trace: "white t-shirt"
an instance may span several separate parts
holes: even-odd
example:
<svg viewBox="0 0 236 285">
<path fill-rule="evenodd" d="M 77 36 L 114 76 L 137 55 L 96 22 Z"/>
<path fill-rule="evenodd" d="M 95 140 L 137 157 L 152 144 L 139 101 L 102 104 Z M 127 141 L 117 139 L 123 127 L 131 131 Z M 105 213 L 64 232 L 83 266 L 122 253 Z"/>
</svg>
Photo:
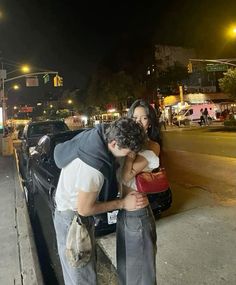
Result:
<svg viewBox="0 0 236 285">
<path fill-rule="evenodd" d="M 57 210 L 61 211 L 70 210 L 77 211 L 77 201 L 78 191 L 89 192 L 98 192 L 99 193 L 103 185 L 104 181 L 104 177 L 102 173 L 94 168 L 88 165 L 78 158 L 74 160 L 61 170 L 61 172 L 58 183 L 55 198 L 56 203 L 57 207 Z"/>
<path fill-rule="evenodd" d="M 143 150 L 145 151 L 140 151 L 138 154 L 142 156 L 148 161 L 148 165 L 141 171 L 145 172 L 150 172 L 155 169 L 159 167 L 159 158 L 153 151 L 149 150 Z M 135 179 L 135 177 L 130 180 L 131 181 L 125 182 L 123 180 L 123 184 L 132 189 L 137 190 Z"/>
</svg>

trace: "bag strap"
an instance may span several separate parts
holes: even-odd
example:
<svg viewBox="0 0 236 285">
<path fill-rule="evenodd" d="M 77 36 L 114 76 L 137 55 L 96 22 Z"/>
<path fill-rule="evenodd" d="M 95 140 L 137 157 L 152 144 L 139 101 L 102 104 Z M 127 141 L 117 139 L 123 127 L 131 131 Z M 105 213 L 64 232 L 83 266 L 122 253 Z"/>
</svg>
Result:
<svg viewBox="0 0 236 285">
<path fill-rule="evenodd" d="M 82 216 L 76 211 L 75 210 L 75 215 L 77 218 L 77 220 L 76 220 L 79 225 L 82 225 L 83 224 L 82 220 Z"/>
</svg>

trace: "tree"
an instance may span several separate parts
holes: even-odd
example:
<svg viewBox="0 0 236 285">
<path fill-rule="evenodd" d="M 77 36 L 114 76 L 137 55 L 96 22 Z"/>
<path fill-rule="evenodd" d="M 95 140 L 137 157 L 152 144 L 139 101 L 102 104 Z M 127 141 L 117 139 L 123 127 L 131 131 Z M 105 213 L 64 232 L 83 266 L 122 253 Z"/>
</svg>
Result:
<svg viewBox="0 0 236 285">
<path fill-rule="evenodd" d="M 121 113 L 122 109 L 122 105 L 126 103 L 128 99 L 132 98 L 134 99 L 142 96 L 143 88 L 129 75 L 124 71 L 113 73 L 108 70 L 105 72 L 101 72 L 101 70 L 94 75 L 89 85 L 88 92 L 88 96 L 87 101 L 89 106 L 99 106 L 101 110 L 106 110 L 106 104 L 113 104 Z"/>
<path fill-rule="evenodd" d="M 230 93 L 228 94 L 234 99 L 236 99 L 236 69 L 229 69 L 225 74 L 224 72 L 224 77 L 220 79 L 219 80 L 219 85 L 221 90 L 226 93 Z"/>
</svg>

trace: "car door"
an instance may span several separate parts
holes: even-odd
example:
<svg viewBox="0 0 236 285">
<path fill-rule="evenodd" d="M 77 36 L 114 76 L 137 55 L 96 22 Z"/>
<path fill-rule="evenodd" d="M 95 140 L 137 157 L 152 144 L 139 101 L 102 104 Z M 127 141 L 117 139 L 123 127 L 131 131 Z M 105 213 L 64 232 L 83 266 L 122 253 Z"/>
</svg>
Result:
<svg viewBox="0 0 236 285">
<path fill-rule="evenodd" d="M 36 148 L 32 158 L 33 161 L 32 166 L 32 171 L 33 181 L 37 190 L 39 195 L 41 195 L 44 200 L 47 204 L 49 208 L 53 209 L 52 193 L 55 189 L 59 173 L 58 169 L 54 167 L 53 160 L 51 150 L 51 141 L 49 136 L 45 136 L 41 138 Z"/>
</svg>

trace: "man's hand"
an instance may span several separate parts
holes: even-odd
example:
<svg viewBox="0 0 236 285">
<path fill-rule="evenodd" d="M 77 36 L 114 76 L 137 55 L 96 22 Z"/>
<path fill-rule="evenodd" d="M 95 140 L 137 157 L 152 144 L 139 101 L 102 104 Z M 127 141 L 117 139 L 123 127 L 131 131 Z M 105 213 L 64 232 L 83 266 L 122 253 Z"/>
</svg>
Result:
<svg viewBox="0 0 236 285">
<path fill-rule="evenodd" d="M 147 196 L 145 194 L 139 193 L 135 191 L 131 191 L 123 200 L 123 208 L 128 211 L 130 211 L 143 208 L 147 206 L 149 203 Z"/>
</svg>

